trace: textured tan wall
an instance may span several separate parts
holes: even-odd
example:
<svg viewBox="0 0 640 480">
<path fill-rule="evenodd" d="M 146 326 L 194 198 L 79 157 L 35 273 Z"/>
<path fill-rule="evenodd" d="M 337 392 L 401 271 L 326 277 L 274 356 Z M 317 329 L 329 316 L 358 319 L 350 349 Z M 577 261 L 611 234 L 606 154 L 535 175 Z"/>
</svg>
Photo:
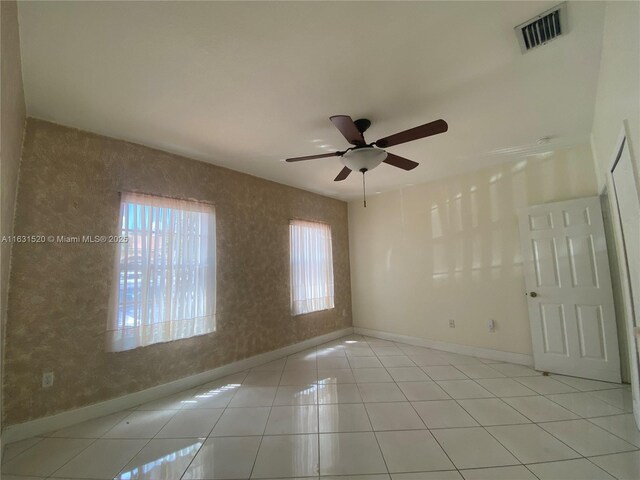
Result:
<svg viewBox="0 0 640 480">
<path fill-rule="evenodd" d="M 126 394 L 196 373 L 351 325 L 351 311 L 347 211 L 346 203 L 149 148 L 29 118 L 25 140 L 16 219 L 16 233 L 55 235 L 108 235 L 116 232 L 119 209 L 119 190 L 137 191 L 214 202 L 217 220 L 217 332 L 204 336 L 117 353 L 106 353 L 103 345 L 115 248 L 114 244 L 21 244 L 14 247 L 10 294 L 5 377 L 6 398 L 5 421 L 10 425 Z M 324 221 L 332 225 L 336 309 L 293 318 L 290 314 L 288 236 L 288 222 L 292 217 Z M 55 385 L 50 389 L 41 389 L 41 374 L 46 371 L 55 371 Z"/>
<path fill-rule="evenodd" d="M 1 64 L 0 111 L 0 196 L 0 236 L 11 235 L 13 231 L 13 225 L 18 177 L 25 120 L 25 104 L 22 81 L 17 12 L 17 5 L 15 1 L 1 1 L 0 6 L 1 29 L 0 50 Z M 4 342 L 4 327 L 6 323 L 6 310 L 11 251 L 11 243 L 1 243 L 0 248 L 0 371 L 2 371 L 3 346 Z M 2 391 L 0 387 L 0 412 L 2 409 Z"/>
</svg>

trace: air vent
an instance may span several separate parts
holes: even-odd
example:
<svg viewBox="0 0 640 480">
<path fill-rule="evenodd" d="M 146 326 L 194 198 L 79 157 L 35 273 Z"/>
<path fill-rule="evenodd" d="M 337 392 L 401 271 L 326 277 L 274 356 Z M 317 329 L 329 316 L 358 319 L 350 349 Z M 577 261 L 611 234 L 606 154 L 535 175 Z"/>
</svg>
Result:
<svg viewBox="0 0 640 480">
<path fill-rule="evenodd" d="M 538 47 L 546 44 L 558 37 L 567 33 L 567 11 L 566 2 L 550 9 L 522 24 L 514 28 L 516 32 L 522 53 L 524 53 Z"/>
</svg>

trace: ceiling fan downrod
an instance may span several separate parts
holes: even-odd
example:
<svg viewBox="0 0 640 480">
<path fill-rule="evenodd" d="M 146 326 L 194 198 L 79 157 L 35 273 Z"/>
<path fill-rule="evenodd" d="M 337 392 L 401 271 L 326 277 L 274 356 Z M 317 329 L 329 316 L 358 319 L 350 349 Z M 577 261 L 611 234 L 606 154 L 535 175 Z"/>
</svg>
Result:
<svg viewBox="0 0 640 480">
<path fill-rule="evenodd" d="M 367 171 L 366 167 L 359 170 L 363 175 L 362 179 L 363 187 L 363 201 L 364 207 L 365 209 L 367 205 L 366 202 L 366 191 L 365 178 L 365 174 Z"/>
</svg>

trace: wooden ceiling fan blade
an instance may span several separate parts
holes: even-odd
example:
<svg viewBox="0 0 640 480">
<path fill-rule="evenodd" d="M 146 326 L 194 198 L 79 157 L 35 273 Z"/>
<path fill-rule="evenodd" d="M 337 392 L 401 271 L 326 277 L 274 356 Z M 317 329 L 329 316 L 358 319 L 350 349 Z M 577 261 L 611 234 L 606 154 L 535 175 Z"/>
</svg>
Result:
<svg viewBox="0 0 640 480">
<path fill-rule="evenodd" d="M 345 152 L 332 152 L 334 153 L 330 153 L 300 157 L 288 158 L 287 157 L 286 162 L 295 162 L 309 160 L 313 159 L 324 158 L 343 155 L 342 154 Z"/>
<path fill-rule="evenodd" d="M 349 143 L 353 145 L 365 145 L 365 141 L 363 136 L 350 116 L 344 115 L 338 115 L 330 117 L 331 121 L 342 134 Z"/>
<path fill-rule="evenodd" d="M 404 170 L 411 170 L 417 167 L 419 163 L 387 152 L 387 157 L 383 162 L 396 167 L 400 168 Z"/>
<path fill-rule="evenodd" d="M 336 177 L 334 180 L 335 181 L 341 181 L 347 178 L 351 172 L 351 171 L 348 167 L 344 167 Z"/>
<path fill-rule="evenodd" d="M 383 138 L 375 142 L 376 147 L 385 148 L 423 138 L 434 135 L 446 132 L 448 129 L 448 125 L 445 120 L 440 119 L 384 138 Z"/>
<path fill-rule="evenodd" d="M 407 171 L 416 168 L 419 164 L 416 162 L 387 152 L 387 157 L 383 162 L 388 164 L 402 169 Z"/>
</svg>

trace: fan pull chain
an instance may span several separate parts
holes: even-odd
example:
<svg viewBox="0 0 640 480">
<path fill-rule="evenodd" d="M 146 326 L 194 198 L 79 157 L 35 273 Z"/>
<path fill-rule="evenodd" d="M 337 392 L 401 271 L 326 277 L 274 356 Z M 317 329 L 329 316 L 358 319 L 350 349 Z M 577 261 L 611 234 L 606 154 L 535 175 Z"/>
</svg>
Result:
<svg viewBox="0 0 640 480">
<path fill-rule="evenodd" d="M 363 199 L 364 207 L 365 209 L 367 205 L 366 200 L 366 193 L 365 176 L 366 170 L 364 171 L 362 171 L 363 177 L 362 176 L 363 190 Z"/>
</svg>

